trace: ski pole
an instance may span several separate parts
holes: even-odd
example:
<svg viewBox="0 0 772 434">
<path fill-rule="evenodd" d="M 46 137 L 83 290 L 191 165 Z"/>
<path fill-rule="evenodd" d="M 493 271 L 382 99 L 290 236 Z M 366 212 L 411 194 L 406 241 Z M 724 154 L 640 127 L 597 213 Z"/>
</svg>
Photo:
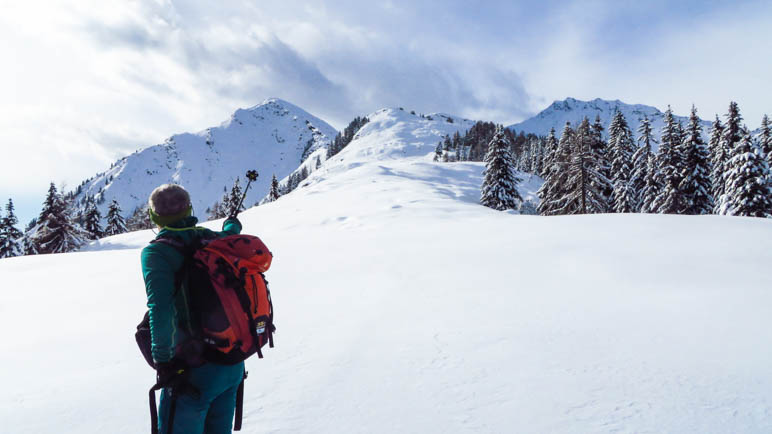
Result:
<svg viewBox="0 0 772 434">
<path fill-rule="evenodd" d="M 256 170 L 250 170 L 245 174 L 248 181 L 241 199 L 237 207 L 232 211 L 232 215 L 228 218 L 236 218 L 242 206 L 250 186 L 253 181 L 256 181 L 259 175 Z"/>
</svg>

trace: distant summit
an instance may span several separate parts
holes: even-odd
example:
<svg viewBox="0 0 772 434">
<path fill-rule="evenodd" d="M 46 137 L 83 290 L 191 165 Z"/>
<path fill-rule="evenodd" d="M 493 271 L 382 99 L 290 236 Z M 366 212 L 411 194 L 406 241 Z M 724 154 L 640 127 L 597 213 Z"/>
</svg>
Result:
<svg viewBox="0 0 772 434">
<path fill-rule="evenodd" d="M 619 100 L 610 101 L 597 98 L 590 101 L 584 101 L 569 97 L 561 101 L 556 101 L 535 116 L 522 122 L 507 127 L 518 132 L 532 133 L 538 135 L 547 135 L 552 127 L 559 136 L 567 121 L 573 126 L 578 125 L 584 117 L 588 117 L 591 122 L 595 121 L 596 116 L 600 116 L 601 121 L 606 129 L 610 123 L 614 112 L 618 110 L 625 116 L 633 132 L 637 136 L 637 129 L 644 116 L 648 117 L 651 122 L 654 133 L 658 136 L 663 123 L 663 112 L 655 107 L 638 104 L 627 104 Z M 675 116 L 676 121 L 682 121 L 685 125 L 688 120 L 688 116 Z M 707 121 L 702 121 L 705 135 L 707 133 L 711 123 Z"/>
</svg>

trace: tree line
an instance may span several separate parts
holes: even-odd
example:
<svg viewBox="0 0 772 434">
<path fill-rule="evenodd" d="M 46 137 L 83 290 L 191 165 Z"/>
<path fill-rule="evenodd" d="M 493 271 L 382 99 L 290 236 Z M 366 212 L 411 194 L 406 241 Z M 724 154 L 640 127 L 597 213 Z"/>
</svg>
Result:
<svg viewBox="0 0 772 434">
<path fill-rule="evenodd" d="M 5 208 L 5 215 L 0 218 L 0 258 L 27 255 L 71 252 L 76 250 L 88 242 L 106 236 L 115 235 L 145 227 L 150 217 L 142 218 L 133 217 L 128 222 L 121 216 L 121 209 L 117 201 L 113 200 L 109 206 L 104 229 L 101 223 L 102 217 L 97 207 L 98 200 L 90 196 L 85 199 L 85 207 L 77 208 L 73 202 L 74 194 L 63 195 L 59 193 L 54 183 L 51 182 L 40 214 L 28 224 L 23 232 L 16 227 L 18 220 L 15 215 L 13 203 L 10 198 Z"/>
<path fill-rule="evenodd" d="M 506 161 L 514 169 L 537 174 L 545 180 L 538 192 L 540 200 L 537 210 L 540 215 L 554 215 L 600 213 L 653 213 L 698 215 L 713 214 L 760 217 L 772 217 L 772 134 L 768 115 L 763 117 L 759 133 L 755 135 L 744 125 L 736 102 L 731 102 L 723 124 L 717 115 L 710 129 L 707 144 L 703 137 L 702 125 L 694 106 L 686 125 L 676 121 L 669 106 L 664 115 L 664 124 L 658 136 L 652 131 L 650 120 L 645 117 L 638 128 L 636 138 L 623 114 L 616 110 L 609 126 L 608 140 L 604 139 L 604 128 L 598 116 L 592 124 L 587 117 L 576 127 L 566 123 L 558 139 L 554 127 L 546 137 L 527 138 L 524 146 L 516 147 L 510 142 L 506 153 L 498 143 L 511 140 L 505 131 L 496 133 L 488 147 L 500 148 L 496 164 Z M 502 200 L 491 201 L 491 191 L 509 191 L 505 197 L 514 195 L 509 189 L 492 189 L 491 184 L 512 185 L 512 176 L 502 169 L 491 166 L 489 152 L 485 156 L 486 167 L 481 203 L 502 210 Z M 659 147 L 655 153 L 652 146 L 658 143 Z M 503 209 L 517 208 L 514 204 Z"/>
</svg>

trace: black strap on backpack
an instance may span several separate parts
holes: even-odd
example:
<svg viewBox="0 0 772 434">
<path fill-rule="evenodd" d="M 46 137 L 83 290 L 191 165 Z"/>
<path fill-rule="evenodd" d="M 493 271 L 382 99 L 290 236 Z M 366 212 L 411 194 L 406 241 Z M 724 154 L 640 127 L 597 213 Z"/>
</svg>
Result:
<svg viewBox="0 0 772 434">
<path fill-rule="evenodd" d="M 242 426 L 243 412 L 243 406 L 244 384 L 245 380 L 248 376 L 248 372 L 244 370 L 244 375 L 240 384 L 237 390 L 236 401 L 235 413 L 234 418 L 234 431 L 240 431 Z"/>
</svg>

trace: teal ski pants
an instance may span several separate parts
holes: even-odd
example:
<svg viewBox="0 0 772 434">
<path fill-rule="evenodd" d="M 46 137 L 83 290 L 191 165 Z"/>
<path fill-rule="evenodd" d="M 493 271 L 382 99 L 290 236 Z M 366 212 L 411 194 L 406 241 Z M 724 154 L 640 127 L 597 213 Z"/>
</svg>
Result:
<svg viewBox="0 0 772 434">
<path fill-rule="evenodd" d="M 244 362 L 234 365 L 218 365 L 209 363 L 197 368 L 191 368 L 189 374 L 189 381 L 201 394 L 196 396 L 181 393 L 177 398 L 173 420 L 173 429 L 169 429 L 168 422 L 171 417 L 170 413 L 172 400 L 171 390 L 167 388 L 162 390 L 159 407 L 159 434 L 231 434 L 235 410 L 237 389 L 243 377 L 244 371 Z"/>
</svg>

